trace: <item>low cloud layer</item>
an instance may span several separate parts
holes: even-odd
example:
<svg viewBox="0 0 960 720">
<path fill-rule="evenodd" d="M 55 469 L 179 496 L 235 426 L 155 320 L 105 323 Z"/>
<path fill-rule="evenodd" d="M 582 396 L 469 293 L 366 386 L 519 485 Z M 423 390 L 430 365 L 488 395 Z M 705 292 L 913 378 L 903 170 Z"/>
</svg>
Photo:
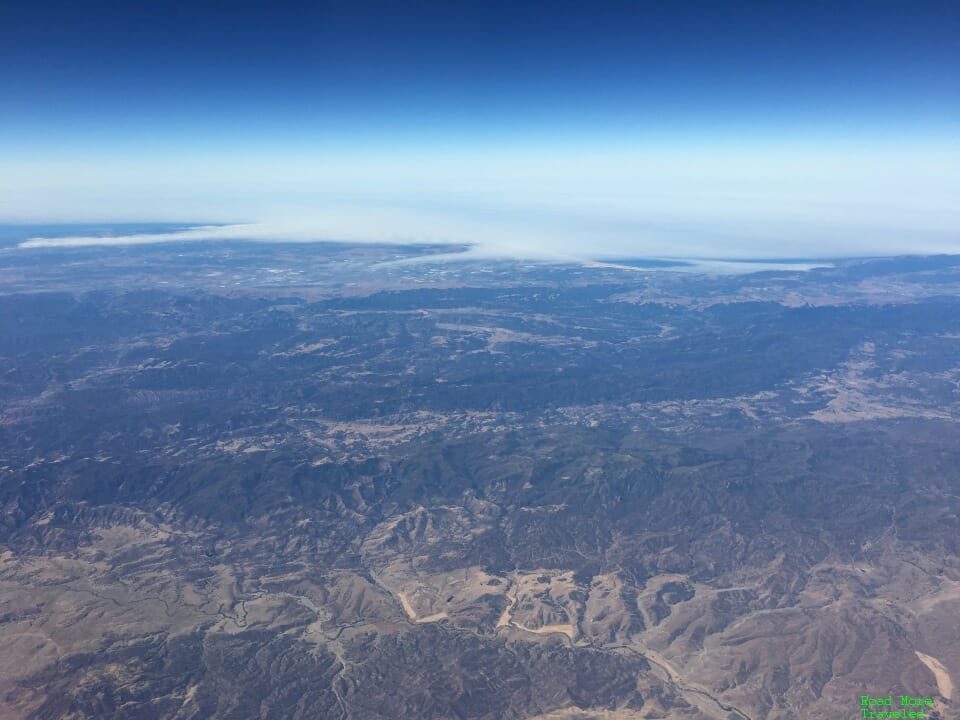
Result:
<svg viewBox="0 0 960 720">
<path fill-rule="evenodd" d="M 399 156 L 386 153 L 303 156 L 278 153 L 260 159 L 220 157 L 156 158 L 150 163 L 88 161 L 61 166 L 38 163 L 0 169 L 0 219 L 24 222 L 184 222 L 193 217 L 209 221 L 177 231 L 106 236 L 36 237 L 21 243 L 21 249 L 236 240 L 296 242 L 319 241 L 470 244 L 474 256 L 583 260 L 628 257 L 709 258 L 804 258 L 960 252 L 960 149 L 956 144 L 930 142 L 916 146 L 781 145 L 591 150 L 564 148 L 450 154 L 437 151 Z"/>
<path fill-rule="evenodd" d="M 909 254 L 960 253 L 960 236 L 935 229 L 834 221 L 762 220 L 656 218 L 656 221 L 605 216 L 523 214 L 515 211 L 499 216 L 495 213 L 389 211 L 376 208 L 366 212 L 354 209 L 307 220 L 192 226 L 173 231 L 31 237 L 17 245 L 22 250 L 235 241 L 301 243 L 324 242 L 469 245 L 466 258 L 504 258 L 572 262 L 648 257 L 680 259 L 800 259 Z"/>
</svg>

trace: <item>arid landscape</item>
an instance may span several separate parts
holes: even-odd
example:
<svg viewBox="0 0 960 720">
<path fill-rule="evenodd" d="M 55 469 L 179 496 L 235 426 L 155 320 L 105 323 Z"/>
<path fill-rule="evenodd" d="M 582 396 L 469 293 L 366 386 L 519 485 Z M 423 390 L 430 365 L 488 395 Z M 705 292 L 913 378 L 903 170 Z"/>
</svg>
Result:
<svg viewBox="0 0 960 720">
<path fill-rule="evenodd" d="M 815 268 L 718 273 L 687 265 L 544 264 L 459 257 L 461 247 L 335 244 L 189 243 L 123 248 L 19 248 L 8 229 L 0 265 L 0 718 L 467 718 L 551 720 L 833 720 L 859 717 L 860 695 L 933 697 L 931 718 L 960 719 L 960 258 L 944 256 L 814 262 Z"/>
</svg>

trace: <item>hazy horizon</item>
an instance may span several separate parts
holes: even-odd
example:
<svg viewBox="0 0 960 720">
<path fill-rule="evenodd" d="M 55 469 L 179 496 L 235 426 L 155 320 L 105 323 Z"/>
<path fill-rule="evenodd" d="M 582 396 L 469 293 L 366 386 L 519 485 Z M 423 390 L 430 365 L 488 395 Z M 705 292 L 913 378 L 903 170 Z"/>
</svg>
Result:
<svg viewBox="0 0 960 720">
<path fill-rule="evenodd" d="M 175 3 L 164 11 L 97 2 L 48 10 L 28 6 L 4 8 L 0 34 L 6 53 L 0 83 L 6 106 L 0 120 L 0 222 L 202 222 L 256 226 L 260 238 L 472 243 L 480 252 L 511 256 L 821 257 L 960 251 L 960 103 L 953 80 L 960 65 L 960 15 L 946 2 L 908 8 L 878 4 L 776 8 L 759 3 L 728 8 L 696 3 L 672 9 L 631 4 L 487 4 L 459 9 L 430 2 L 402 9 L 376 2 L 334 7 L 294 3 L 275 8 L 246 3 L 220 9 Z"/>
</svg>

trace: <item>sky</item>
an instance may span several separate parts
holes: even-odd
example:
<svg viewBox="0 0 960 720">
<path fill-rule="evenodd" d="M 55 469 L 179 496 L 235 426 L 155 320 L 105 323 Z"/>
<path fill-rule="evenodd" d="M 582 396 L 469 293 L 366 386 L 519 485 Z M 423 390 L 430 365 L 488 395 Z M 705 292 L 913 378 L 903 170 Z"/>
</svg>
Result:
<svg viewBox="0 0 960 720">
<path fill-rule="evenodd" d="M 555 0 L 551 2 L 156 2 L 11 0 L 0 5 L 0 222 L 175 222 L 196 225 L 188 239 L 466 241 L 488 254 L 525 256 L 810 257 L 960 251 L 960 5 L 954 2 L 639 2 Z"/>
</svg>

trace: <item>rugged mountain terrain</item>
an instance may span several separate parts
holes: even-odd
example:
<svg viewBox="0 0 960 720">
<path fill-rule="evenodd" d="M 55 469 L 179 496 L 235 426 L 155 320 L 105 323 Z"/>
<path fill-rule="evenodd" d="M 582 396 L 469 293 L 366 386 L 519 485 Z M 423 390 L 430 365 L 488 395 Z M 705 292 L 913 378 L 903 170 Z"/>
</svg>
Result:
<svg viewBox="0 0 960 720">
<path fill-rule="evenodd" d="M 435 257 L 449 248 L 236 244 L 25 250 L 8 243 L 0 252 L 0 714 L 12 718 L 674 718 L 770 720 L 860 717 L 860 695 L 932 697 L 931 717 L 960 718 L 960 259 L 939 258 L 843 261 L 805 272 L 789 269 L 722 276 L 683 266 L 641 268 L 637 264 L 541 265 Z"/>
</svg>

